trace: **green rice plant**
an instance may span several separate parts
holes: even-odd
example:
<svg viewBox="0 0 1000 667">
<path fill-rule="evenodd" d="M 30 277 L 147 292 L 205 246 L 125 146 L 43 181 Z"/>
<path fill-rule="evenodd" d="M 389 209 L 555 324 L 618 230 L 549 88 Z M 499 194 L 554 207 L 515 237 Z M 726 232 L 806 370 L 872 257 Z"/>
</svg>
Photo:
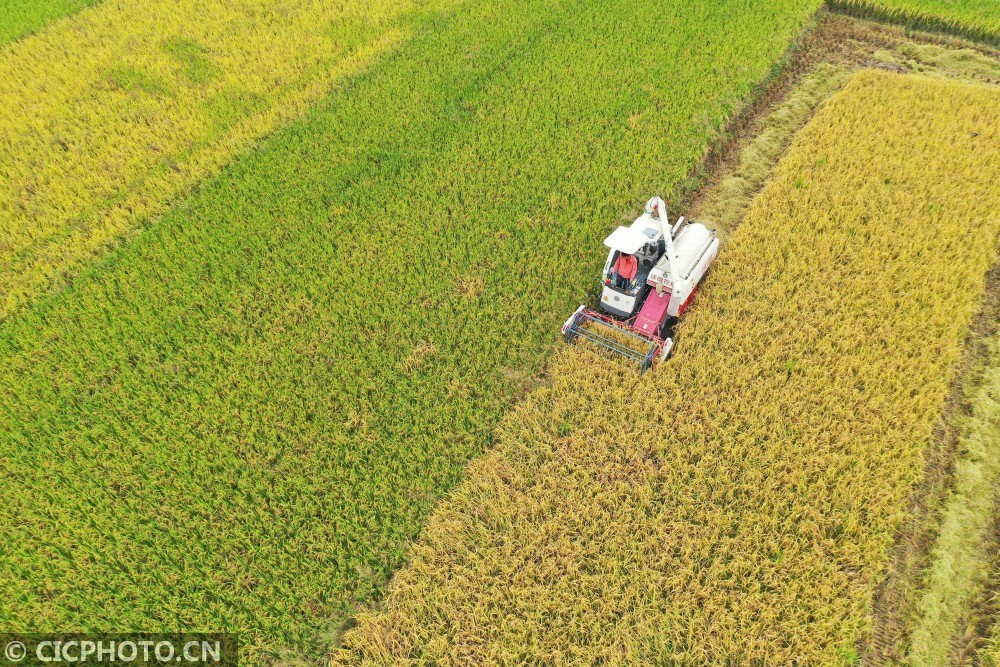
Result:
<svg viewBox="0 0 1000 667">
<path fill-rule="evenodd" d="M 1000 4 L 992 0 L 827 0 L 827 5 L 832 9 L 875 20 L 899 23 L 916 29 L 946 32 L 1000 46 Z"/>
<path fill-rule="evenodd" d="M 1000 624 L 994 621 L 989 635 L 986 641 L 977 654 L 977 658 L 981 667 L 1000 667 Z"/>
<path fill-rule="evenodd" d="M 33 33 L 59 18 L 76 12 L 86 7 L 96 4 L 97 0 L 5 0 L 0 6 L 0 51 L 7 42 L 16 40 Z"/>
<path fill-rule="evenodd" d="M 376 600 L 439 497 L 458 482 L 467 461 L 489 447 L 497 423 L 518 395 L 525 394 L 554 343 L 554 331 L 593 280 L 593 242 L 648 193 L 680 182 L 701 159 L 705 146 L 746 101 L 817 7 L 799 0 L 676 0 L 655 6 L 647 0 L 496 0 L 462 3 L 422 2 L 394 27 L 407 38 L 325 98 L 301 120 L 270 136 L 151 225 L 83 270 L 66 288 L 14 312 L 0 327 L 0 625 L 13 629 L 228 629 L 240 634 L 246 662 L 322 657 L 352 610 Z M 177 39 L 163 45 L 177 77 L 159 77 L 174 88 L 200 66 L 201 50 Z M 342 20 L 323 28 L 340 49 L 354 49 L 354 28 Z M 227 118 L 212 120 L 215 131 L 225 132 Z M 246 108 L 268 103 L 247 95 Z M 221 115 L 230 105 L 206 105 Z"/>
<path fill-rule="evenodd" d="M 536 391 L 501 423 L 495 448 L 469 465 L 466 479 L 435 511 L 378 609 L 360 614 L 333 660 L 334 665 L 583 664 L 647 665 L 856 664 L 870 627 L 870 604 L 890 562 L 890 551 L 955 371 L 969 322 L 976 311 L 1000 238 L 1000 186 L 989 166 L 1000 161 L 1000 92 L 995 88 L 878 71 L 862 71 L 825 104 L 798 135 L 713 267 L 696 305 L 681 323 L 673 359 L 643 376 L 578 346 L 563 347 L 550 366 L 551 384 Z"/>
</svg>

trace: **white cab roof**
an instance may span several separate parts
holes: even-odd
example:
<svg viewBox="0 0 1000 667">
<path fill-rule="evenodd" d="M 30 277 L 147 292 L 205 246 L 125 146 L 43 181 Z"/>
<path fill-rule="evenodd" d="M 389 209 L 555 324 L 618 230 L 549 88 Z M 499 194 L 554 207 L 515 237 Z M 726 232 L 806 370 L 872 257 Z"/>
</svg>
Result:
<svg viewBox="0 0 1000 667">
<path fill-rule="evenodd" d="M 604 245 L 611 249 L 628 254 L 634 254 L 646 244 L 651 241 L 650 237 L 638 230 L 631 227 L 620 226 L 604 240 Z"/>
</svg>

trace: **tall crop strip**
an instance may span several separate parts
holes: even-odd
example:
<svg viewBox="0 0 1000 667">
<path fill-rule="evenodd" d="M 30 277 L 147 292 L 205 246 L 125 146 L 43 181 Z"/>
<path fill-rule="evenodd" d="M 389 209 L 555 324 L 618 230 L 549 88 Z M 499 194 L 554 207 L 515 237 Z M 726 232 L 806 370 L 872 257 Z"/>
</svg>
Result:
<svg viewBox="0 0 1000 667">
<path fill-rule="evenodd" d="M 876 19 L 904 23 L 919 28 L 948 31 L 1000 46 L 1000 3 L 995 0 L 828 0 L 828 4 L 834 9 L 847 11 Z"/>
<path fill-rule="evenodd" d="M 322 653 L 352 606 L 373 600 L 440 495 L 455 484 L 467 459 L 484 450 L 502 413 L 551 349 L 554 329 L 594 278 L 593 250 L 616 219 L 650 192 L 675 185 L 697 163 L 707 142 L 779 59 L 817 5 L 797 0 L 681 2 L 495 0 L 425 4 L 404 29 L 413 38 L 295 124 L 269 138 L 145 232 L 80 274 L 69 288 L 15 314 L 0 326 L 0 530 L 0 626 L 20 628 L 235 628 L 252 659 L 277 652 L 283 643 L 314 658 Z"/>
<path fill-rule="evenodd" d="M 0 244 L 0 317 L 50 287 L 61 285 L 79 264 L 142 223 L 149 223 L 199 181 L 211 175 L 258 138 L 300 114 L 342 79 L 403 38 L 403 16 L 415 2 L 382 0 L 183 0 L 168 2 L 117 0 L 94 8 L 0 51 Z"/>
<path fill-rule="evenodd" d="M 1000 89 L 867 70 L 856 75 L 804 128 L 724 250 L 681 328 L 674 358 L 645 375 L 578 346 L 564 348 L 552 364 L 552 385 L 538 390 L 503 421 L 496 448 L 471 464 L 467 478 L 430 519 L 406 566 L 396 574 L 380 611 L 360 615 L 333 664 L 592 664 L 647 665 L 853 664 L 855 642 L 866 635 L 870 605 L 940 412 L 969 322 L 977 308 L 1000 235 L 1000 187 L 990 166 L 1000 161 Z"/>
</svg>

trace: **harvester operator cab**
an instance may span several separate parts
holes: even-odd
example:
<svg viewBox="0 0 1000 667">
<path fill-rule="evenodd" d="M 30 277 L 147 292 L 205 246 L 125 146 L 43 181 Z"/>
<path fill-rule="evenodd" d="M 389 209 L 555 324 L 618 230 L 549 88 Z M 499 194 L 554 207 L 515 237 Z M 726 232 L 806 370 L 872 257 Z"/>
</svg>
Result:
<svg viewBox="0 0 1000 667">
<path fill-rule="evenodd" d="M 648 216 L 642 216 L 630 227 L 619 227 L 605 239 L 605 245 L 610 250 L 603 274 L 604 292 L 601 299 L 601 308 L 615 317 L 623 318 L 632 316 L 641 304 L 646 291 L 646 283 L 650 272 L 666 249 L 659 223 Z"/>
<path fill-rule="evenodd" d="M 611 273 L 612 279 L 618 289 L 625 289 L 635 278 L 638 272 L 639 261 L 635 255 L 621 252 L 617 252 L 617 257 L 614 262 Z"/>
</svg>

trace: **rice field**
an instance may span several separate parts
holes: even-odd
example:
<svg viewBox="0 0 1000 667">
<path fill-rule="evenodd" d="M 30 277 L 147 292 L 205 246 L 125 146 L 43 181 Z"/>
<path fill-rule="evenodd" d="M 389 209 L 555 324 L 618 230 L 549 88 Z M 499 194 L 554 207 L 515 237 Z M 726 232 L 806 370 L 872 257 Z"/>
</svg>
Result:
<svg viewBox="0 0 1000 667">
<path fill-rule="evenodd" d="M 1000 624 L 994 623 L 986 642 L 977 654 L 977 658 L 981 667 L 996 667 L 1000 666 Z"/>
<path fill-rule="evenodd" d="M 158 3 L 141 0 L 118 0 L 102 4 L 0 51 L 0 229 L 0 318 L 44 291 L 64 285 L 79 265 L 129 232 L 152 222 L 201 180 L 211 176 L 259 138 L 292 120 L 333 89 L 344 76 L 355 72 L 404 38 L 405 16 L 414 3 L 299 0 L 186 0 Z"/>
<path fill-rule="evenodd" d="M 7 0 L 0 7 L 0 542 L 0 629 L 27 631 L 224 630 L 238 634 L 244 663 L 334 665 L 467 664 L 857 664 L 872 627 L 872 607 L 950 384 L 1000 238 L 1000 86 L 990 49 L 891 36 L 861 64 L 920 76 L 854 70 L 856 43 L 807 73 L 790 63 L 823 0 L 332 0 Z M 644 377 L 587 349 L 557 344 L 558 325 L 593 293 L 602 237 L 653 193 L 684 201 L 750 104 L 787 65 L 797 84 L 692 210 L 727 239 L 721 259 L 679 330 L 675 358 Z M 971 604 L 988 596 L 984 534 L 993 514 L 991 370 L 971 402 L 956 477 L 908 641 L 911 664 L 940 665 Z M 998 5 L 964 0 L 827 0 L 830 8 L 997 44 Z M 997 662 L 995 637 L 978 659 Z"/>
<path fill-rule="evenodd" d="M 11 307 L 0 325 L 0 480 L 0 625 L 21 629 L 108 629 L 227 628 L 239 634 L 248 663 L 321 658 L 353 610 L 376 601 L 439 498 L 459 481 L 466 461 L 490 447 L 501 416 L 530 389 L 553 344 L 553 330 L 590 286 L 592 241 L 651 190 L 669 191 L 682 181 L 761 82 L 770 76 L 819 3 L 796 0 L 697 2 L 652 13 L 646 0 L 434 2 L 375 5 L 287 2 L 238 5 L 261 22 L 252 53 L 270 54 L 283 34 L 297 47 L 274 63 L 226 64 L 228 33 L 222 24 L 238 15 L 231 3 L 186 3 L 185 30 L 162 32 L 171 21 L 136 17 L 150 39 L 130 51 L 127 23 L 107 23 L 108 59 L 85 69 L 109 89 L 76 105 L 117 125 L 106 99 L 175 120 L 161 147 L 191 158 L 167 167 L 163 190 L 145 149 L 121 172 L 121 190 L 143 204 L 116 218 L 117 197 L 56 200 L 55 190 L 35 188 L 34 227 L 5 217 L 9 256 L 25 258 L 23 275 L 6 263 Z M 263 87 L 286 75 L 312 97 L 304 116 L 245 149 L 264 125 L 236 140 L 224 121 L 219 143 L 203 142 L 212 112 L 197 104 L 177 117 L 178 99 L 201 100 L 267 70 Z M 73 46 L 86 39 L 102 11 L 140 10 L 127 0 L 100 6 L 55 25 Z M 60 150 L 60 133 L 39 132 L 35 150 L 16 149 L 9 160 L 29 160 Z M 56 39 L 48 31 L 4 52 L 4 68 Z M 98 187 L 106 175 L 90 173 L 96 163 L 83 153 L 62 166 Z M 69 266 L 76 273 L 60 290 L 40 290 L 25 275 L 51 277 Z M 264 7 L 287 10 L 294 35 L 272 31 Z M 19 70 L 5 95 L 24 98 L 37 82 Z M 218 112 L 257 120 L 236 94 Z M 95 211 L 96 227 L 66 221 L 83 209 Z M 39 90 L 41 109 L 69 109 Z M 266 93 L 266 109 L 301 109 L 280 101 Z M 361 40 L 356 49 L 329 36 L 337 31 Z M 119 125 L 122 153 L 138 136 Z M 74 114 L 73 132 L 89 126 L 88 114 Z M 39 248 L 60 249 L 52 263 Z"/>
<path fill-rule="evenodd" d="M 437 664 L 858 664 L 857 646 L 870 632 L 870 606 L 924 459 L 1000 238 L 1000 184 L 986 166 L 1000 161 L 1000 92 L 994 87 L 865 70 L 852 78 L 800 132 L 720 257 L 696 305 L 681 325 L 674 359 L 642 378 L 579 347 L 561 349 L 550 366 L 551 384 L 535 391 L 502 422 L 494 450 L 470 464 L 466 479 L 435 511 L 378 609 L 356 615 L 357 626 L 346 634 L 334 665 Z"/>
</svg>

